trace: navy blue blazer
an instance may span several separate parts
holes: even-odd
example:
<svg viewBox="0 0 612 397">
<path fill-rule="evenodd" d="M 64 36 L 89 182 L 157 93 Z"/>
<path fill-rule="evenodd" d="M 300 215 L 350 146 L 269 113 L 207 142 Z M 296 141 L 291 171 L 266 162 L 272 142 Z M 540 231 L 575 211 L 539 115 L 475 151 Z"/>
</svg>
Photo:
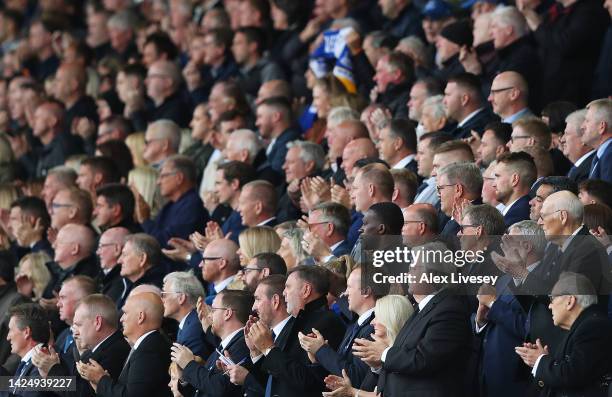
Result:
<svg viewBox="0 0 612 397">
<path fill-rule="evenodd" d="M 530 207 L 529 202 L 531 199 L 529 195 L 524 195 L 515 202 L 510 209 L 504 216 L 504 220 L 506 227 L 508 227 L 517 222 L 530 219 Z"/>
<path fill-rule="evenodd" d="M 471 137 L 471 131 L 474 130 L 482 137 L 484 130 L 485 126 L 490 122 L 495 120 L 499 120 L 499 117 L 492 112 L 488 107 L 485 107 L 470 119 L 461 127 L 457 126 L 452 133 L 453 137 L 456 139 L 463 139 Z"/>
<path fill-rule="evenodd" d="M 293 128 L 289 128 L 279 135 L 276 140 L 273 146 L 271 151 L 267 157 L 266 165 L 268 165 L 275 171 L 282 175 L 283 182 L 285 178 L 285 174 L 282 168 L 285 161 L 285 158 L 288 150 L 287 147 L 287 143 L 296 140 L 301 139 L 301 135 L 299 131 Z"/>
<path fill-rule="evenodd" d="M 578 184 L 579 183 L 589 178 L 589 174 L 593 159 L 596 153 L 594 152 L 589 156 L 577 167 L 574 165 L 567 174 L 568 178 Z"/>
<path fill-rule="evenodd" d="M 230 239 L 238 244 L 238 237 L 240 233 L 247 227 L 242 224 L 242 219 L 239 212 L 233 209 L 232 211 L 221 227 L 223 234 L 227 236 L 227 233 L 231 232 Z"/>
<path fill-rule="evenodd" d="M 346 369 L 352 384 L 359 387 L 369 371 L 369 367 L 360 359 L 354 356 L 352 350 L 353 341 L 357 338 L 364 338 L 371 339 L 370 335 L 374 332 L 374 328 L 370 323 L 374 316 L 374 312 L 360 325 L 356 322 L 347 328 L 343 340 L 337 350 L 332 349 L 328 344 L 323 345 L 316 354 L 317 361 L 330 373 L 338 376 L 342 376 L 342 369 Z"/>
<path fill-rule="evenodd" d="M 352 248 L 346 239 L 342 241 L 340 245 L 339 245 L 332 251 L 332 255 L 336 257 L 339 257 L 343 255 L 347 255 L 350 254 Z"/>
<path fill-rule="evenodd" d="M 4 391 L 0 391 L 0 397 L 11 397 L 15 396 L 30 397 L 47 397 L 54 396 L 54 393 L 50 392 L 38 391 L 22 391 L 18 389 L 13 391 L 14 390 Z M 37 367 L 32 364 L 31 360 L 29 360 L 22 369 L 21 373 L 21 377 L 26 377 L 39 378 L 41 377 L 38 371 Z M 19 378 L 19 374 L 13 374 L 8 372 L 5 368 L 1 367 L 0 370 L 0 376 L 6 376 L 11 377 L 15 380 Z"/>
<path fill-rule="evenodd" d="M 519 302 L 509 288 L 509 283 L 513 283 L 511 276 L 503 275 L 496 284 L 497 298 L 487 315 L 487 323 L 484 329 L 475 335 L 480 338 L 482 345 L 480 361 L 480 389 L 483 395 L 489 396 L 510 397 L 524 395 L 529 381 L 529 374 L 521 359 L 515 352 L 515 347 L 522 345 L 526 337 L 526 324 L 527 314 Z M 475 332 L 475 315 L 472 314 L 472 326 Z"/>
<path fill-rule="evenodd" d="M 347 241 L 348 245 L 352 248 L 356 243 L 360 233 L 359 232 L 363 223 L 363 214 L 359 212 L 352 210 L 351 217 L 351 225 L 347 237 Z"/>
<path fill-rule="evenodd" d="M 178 201 L 167 203 L 161 210 L 154 220 L 148 220 L 142 223 L 142 227 L 144 232 L 151 235 L 156 238 L 162 247 L 166 247 L 169 239 L 173 237 L 183 238 L 187 240 L 190 234 L 196 230 L 203 231 L 203 227 L 209 219 L 209 215 L 195 189 L 191 189 L 180 197 Z"/>
<path fill-rule="evenodd" d="M 178 329 L 177 338 L 177 343 L 187 346 L 194 354 L 203 358 L 208 356 L 210 352 L 205 343 L 205 335 L 195 310 L 192 310 L 187 316 L 183 325 L 183 327 Z"/>
<path fill-rule="evenodd" d="M 593 157 L 589 175 L 589 179 L 600 179 L 612 183 L 612 143 L 608 145 L 608 146 L 599 160 L 600 161 L 596 161 L 598 157 Z"/>
</svg>

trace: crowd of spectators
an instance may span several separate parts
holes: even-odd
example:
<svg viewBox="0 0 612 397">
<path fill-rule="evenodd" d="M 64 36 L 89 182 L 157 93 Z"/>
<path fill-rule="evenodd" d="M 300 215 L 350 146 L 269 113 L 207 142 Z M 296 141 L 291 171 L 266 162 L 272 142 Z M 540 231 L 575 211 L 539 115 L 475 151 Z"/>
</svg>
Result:
<svg viewBox="0 0 612 397">
<path fill-rule="evenodd" d="M 608 396 L 612 391 L 612 161 L 612 0 L 189 0 L 4 0 L 0 5 L 0 373 L 12 381 L 0 395 L 35 396 L 175 397 L 412 396 Z M 371 243 L 398 238 L 411 253 L 429 252 L 402 270 L 419 280 L 434 275 L 436 281 L 373 285 Z M 28 378 L 75 377 L 72 391 L 30 391 L 18 386 Z M 441 258 L 462 251 L 482 252 L 482 259 L 450 263 Z M 453 286 L 454 278 L 492 281 Z"/>
</svg>

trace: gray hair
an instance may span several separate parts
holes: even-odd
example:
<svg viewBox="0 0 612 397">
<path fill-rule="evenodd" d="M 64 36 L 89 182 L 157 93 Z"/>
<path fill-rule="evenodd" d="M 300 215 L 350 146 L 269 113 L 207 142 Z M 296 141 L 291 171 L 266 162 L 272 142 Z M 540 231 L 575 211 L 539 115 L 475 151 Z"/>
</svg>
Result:
<svg viewBox="0 0 612 397">
<path fill-rule="evenodd" d="M 125 243 L 131 243 L 134 250 L 139 253 L 147 256 L 148 263 L 152 265 L 157 265 L 160 263 L 162 256 L 160 245 L 156 239 L 150 235 L 145 233 L 137 233 L 126 236 Z"/>
<path fill-rule="evenodd" d="M 305 163 L 313 161 L 315 165 L 315 171 L 321 171 L 325 163 L 325 153 L 322 147 L 315 143 L 307 141 L 295 140 L 287 144 L 287 148 L 290 149 L 293 147 L 297 147 L 300 148 L 300 159 Z"/>
<path fill-rule="evenodd" d="M 147 129 L 151 131 L 157 138 L 164 139 L 168 139 L 170 146 L 174 151 L 174 152 L 178 152 L 180 145 L 181 137 L 181 133 L 180 128 L 174 121 L 167 119 L 160 119 L 149 124 Z"/>
<path fill-rule="evenodd" d="M 502 235 L 505 230 L 504 218 L 498 210 L 490 205 L 486 204 L 476 205 L 470 206 L 464 210 L 463 215 L 464 218 L 469 216 L 472 224 L 482 226 L 485 232 L 489 236 Z"/>
<path fill-rule="evenodd" d="M 340 204 L 332 202 L 323 202 L 314 207 L 311 211 L 321 211 L 322 216 L 322 220 L 332 223 L 336 231 L 341 235 L 346 236 L 348 232 L 351 222 L 350 213 L 347 208 Z"/>
<path fill-rule="evenodd" d="M 590 109 L 593 108 L 594 113 L 594 117 L 597 122 L 605 122 L 607 128 L 605 133 L 612 133 L 612 99 L 606 98 L 602 98 L 593 101 L 586 105 L 586 109 Z"/>
<path fill-rule="evenodd" d="M 195 306 L 199 297 L 205 295 L 203 286 L 191 270 L 183 272 L 176 271 L 166 275 L 163 280 L 164 284 L 168 283 L 171 287 L 173 292 L 185 294 L 187 301 L 190 305 Z"/>
<path fill-rule="evenodd" d="M 452 163 L 444 167 L 438 171 L 438 178 L 442 175 L 446 175 L 450 183 L 461 183 L 469 193 L 480 194 L 482 190 L 483 180 L 480 168 L 475 163 L 463 162 L 458 163 Z"/>
<path fill-rule="evenodd" d="M 578 197 L 574 193 L 567 191 L 562 191 L 551 194 L 545 201 L 551 201 L 553 205 L 553 210 L 558 211 L 560 210 L 567 211 L 568 217 L 575 221 L 579 221 L 582 223 L 584 212 L 584 206 Z"/>
<path fill-rule="evenodd" d="M 538 257 L 542 257 L 544 253 L 547 242 L 543 229 L 538 225 L 536 221 L 529 220 L 525 220 L 512 224 L 509 228 L 509 230 L 515 230 L 518 234 L 522 236 L 529 237 L 528 241 L 531 243 Z"/>
<path fill-rule="evenodd" d="M 492 21 L 502 26 L 508 26 L 512 27 L 517 37 L 523 37 L 529 32 L 529 28 L 526 20 L 524 16 L 516 7 L 512 6 L 499 6 L 492 12 Z"/>
<path fill-rule="evenodd" d="M 48 172 L 47 177 L 53 175 L 57 181 L 66 187 L 73 187 L 76 185 L 77 173 L 73 168 L 65 166 L 58 166 L 53 168 Z"/>
<path fill-rule="evenodd" d="M 551 292 L 553 296 L 575 296 L 578 305 L 580 305 L 583 310 L 590 306 L 597 304 L 598 298 L 595 288 L 589 279 L 585 275 L 572 272 L 562 272 L 554 286 Z"/>
<path fill-rule="evenodd" d="M 132 30 L 136 22 L 136 19 L 132 13 L 128 11 L 121 11 L 114 14 L 108 19 L 107 24 L 108 27 L 124 31 L 128 30 Z"/>
<path fill-rule="evenodd" d="M 580 128 L 585 119 L 587 111 L 586 109 L 580 109 L 571 113 L 566 117 L 565 121 L 567 125 L 572 125 L 576 127 L 576 131 L 578 136 L 582 136 L 583 132 L 581 128 Z"/>
<path fill-rule="evenodd" d="M 334 127 L 340 124 L 345 121 L 350 120 L 359 120 L 359 113 L 355 110 L 347 106 L 338 106 L 331 109 L 327 118 L 327 127 Z"/>
<path fill-rule="evenodd" d="M 445 107 L 443 103 L 444 95 L 435 95 L 426 99 L 423 103 L 422 110 L 431 108 L 432 116 L 437 120 L 439 120 L 446 116 Z"/>
<path fill-rule="evenodd" d="M 412 35 L 401 39 L 395 49 L 405 47 L 411 49 L 414 54 L 417 58 L 418 62 L 424 65 L 430 65 L 430 54 L 428 49 L 424 42 L 417 36 Z"/>
<path fill-rule="evenodd" d="M 236 150 L 247 150 L 249 154 L 249 159 L 253 160 L 257 155 L 260 149 L 261 145 L 259 139 L 257 135 L 254 131 L 247 129 L 239 129 L 232 132 L 229 139 L 236 142 Z"/>
<path fill-rule="evenodd" d="M 185 155 L 174 155 L 166 158 L 166 163 L 171 164 L 176 172 L 180 173 L 184 176 L 185 180 L 191 183 L 197 183 L 197 172 L 196 167 L 192 159 Z"/>
</svg>

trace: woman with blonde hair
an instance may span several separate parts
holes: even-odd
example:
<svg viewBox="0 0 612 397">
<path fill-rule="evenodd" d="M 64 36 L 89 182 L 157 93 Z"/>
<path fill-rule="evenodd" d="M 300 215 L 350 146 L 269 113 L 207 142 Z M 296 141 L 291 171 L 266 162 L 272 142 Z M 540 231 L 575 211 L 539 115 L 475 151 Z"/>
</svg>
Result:
<svg viewBox="0 0 612 397">
<path fill-rule="evenodd" d="M 158 212 L 161 207 L 161 198 L 158 192 L 157 187 L 158 171 L 151 167 L 145 166 L 137 167 L 130 171 L 128 175 L 128 185 L 139 193 L 144 199 L 151 209 L 151 215 L 154 216 Z"/>
<path fill-rule="evenodd" d="M 52 260 L 46 253 L 42 252 L 26 254 L 19 262 L 18 269 L 15 279 L 18 292 L 25 297 L 30 298 L 34 301 L 38 301 L 42 296 L 45 289 L 51 278 L 51 274 L 45 264 Z"/>
<path fill-rule="evenodd" d="M 126 137 L 125 142 L 129 149 L 132 155 L 133 162 L 135 167 L 139 167 L 146 166 L 147 164 L 143 156 L 145 145 L 145 132 L 138 132 L 130 134 Z"/>
<path fill-rule="evenodd" d="M 237 252 L 240 258 L 240 262 L 242 266 L 246 266 L 251 259 L 257 254 L 266 252 L 273 253 L 277 252 L 281 244 L 281 240 L 273 228 L 266 226 L 254 226 L 246 229 L 241 232 L 238 239 L 240 248 Z"/>
<path fill-rule="evenodd" d="M 371 323 L 374 328 L 374 333 L 377 337 L 385 339 L 389 345 L 393 345 L 394 342 L 401 329 L 414 312 L 411 302 L 404 295 L 387 295 L 377 300 L 375 307 L 375 317 Z M 326 385 L 332 392 L 324 392 L 322 396 L 329 397 L 336 397 L 341 396 L 352 397 L 356 395 L 363 397 L 376 397 L 378 393 L 375 388 L 378 375 L 370 371 L 366 376 L 359 388 L 353 387 L 344 369 L 343 376 L 330 375 L 325 378 Z"/>
<path fill-rule="evenodd" d="M 304 234 L 304 230 L 296 226 L 287 229 L 283 232 L 280 247 L 276 253 L 284 259 L 287 266 L 287 270 L 289 270 L 300 264 L 307 256 L 307 255 L 302 246 L 302 242 Z"/>
<path fill-rule="evenodd" d="M 12 204 L 20 195 L 19 189 L 11 184 L 0 184 L 0 209 L 10 210 Z"/>
</svg>

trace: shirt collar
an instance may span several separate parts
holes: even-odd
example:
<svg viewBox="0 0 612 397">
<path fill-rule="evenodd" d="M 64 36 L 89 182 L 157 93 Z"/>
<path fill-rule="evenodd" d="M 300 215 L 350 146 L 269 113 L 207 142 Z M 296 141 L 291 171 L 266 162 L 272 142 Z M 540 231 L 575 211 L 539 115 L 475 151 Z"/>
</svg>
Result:
<svg viewBox="0 0 612 397">
<path fill-rule="evenodd" d="M 36 347 L 42 345 L 40 344 L 37 345 L 31 349 L 25 354 L 21 360 L 22 362 L 26 362 L 26 363 L 30 361 L 33 354 L 34 354 L 34 350 Z"/>
<path fill-rule="evenodd" d="M 528 114 L 530 112 L 528 108 L 526 107 L 512 115 L 509 116 L 503 119 L 503 122 L 506 123 L 511 124 L 521 118 Z"/>
<path fill-rule="evenodd" d="M 101 341 L 92 349 L 92 353 L 96 351 L 99 347 L 102 344 L 114 334 L 115 333 L 112 333 L 106 337 Z"/>
<path fill-rule="evenodd" d="M 221 292 L 222 291 L 234 280 L 235 276 L 236 275 L 233 275 L 219 282 L 214 284 L 214 288 L 217 293 Z"/>
<path fill-rule="evenodd" d="M 458 127 L 462 127 L 471 119 L 484 109 L 484 107 L 482 107 L 474 111 L 467 116 L 460 122 L 458 123 Z"/>
<path fill-rule="evenodd" d="M 566 252 L 565 251 L 575 236 L 576 236 L 583 226 L 584 225 L 580 225 L 564 242 L 560 249 L 561 251 L 562 252 Z"/>
<path fill-rule="evenodd" d="M 225 350 L 231 341 L 234 337 L 236 335 L 244 330 L 244 327 L 243 327 L 234 331 L 224 338 L 221 342 L 222 350 Z"/>
<path fill-rule="evenodd" d="M 393 165 L 392 169 L 401 169 L 406 167 L 406 165 L 410 163 L 415 158 L 415 154 L 411 154 L 403 158 L 398 162 L 394 165 Z"/>
<path fill-rule="evenodd" d="M 142 342 L 146 337 L 154 332 L 156 332 L 156 330 L 152 330 L 148 332 L 139 337 L 134 344 L 133 349 L 134 350 L 136 350 Z"/>
<path fill-rule="evenodd" d="M 189 316 L 191 313 L 191 311 L 185 315 L 179 323 L 179 329 L 181 329 L 182 330 L 186 321 L 186 320 Z"/>
<path fill-rule="evenodd" d="M 293 316 L 287 316 L 286 318 L 277 324 L 272 328 L 272 332 L 274 333 L 275 337 L 275 339 L 278 338 L 278 337 L 286 325 L 292 317 Z"/>
<path fill-rule="evenodd" d="M 576 161 L 574 165 L 575 167 L 579 167 L 585 160 L 595 152 L 595 150 L 592 150 L 585 154 Z"/>
<path fill-rule="evenodd" d="M 419 311 L 422 311 L 427 304 L 432 300 L 435 295 L 436 294 L 432 294 L 428 295 L 419 302 L 418 305 Z"/>
<path fill-rule="evenodd" d="M 600 160 L 602 158 L 605 152 L 612 141 L 612 138 L 610 138 L 605 141 L 605 142 L 601 144 L 597 150 L 597 156 Z"/>
<path fill-rule="evenodd" d="M 522 198 L 522 196 L 507 205 L 505 207 L 502 212 L 502 216 L 503 214 L 504 216 L 508 213 L 511 208 L 516 202 Z"/>
<path fill-rule="evenodd" d="M 271 217 L 257 224 L 256 226 L 264 226 L 269 222 L 275 219 L 276 217 L 274 216 L 272 217 Z"/>
<path fill-rule="evenodd" d="M 358 326 L 362 326 L 365 322 L 371 315 L 374 312 L 375 308 L 372 308 L 368 310 L 361 315 L 359 317 L 357 321 Z"/>
</svg>

